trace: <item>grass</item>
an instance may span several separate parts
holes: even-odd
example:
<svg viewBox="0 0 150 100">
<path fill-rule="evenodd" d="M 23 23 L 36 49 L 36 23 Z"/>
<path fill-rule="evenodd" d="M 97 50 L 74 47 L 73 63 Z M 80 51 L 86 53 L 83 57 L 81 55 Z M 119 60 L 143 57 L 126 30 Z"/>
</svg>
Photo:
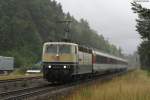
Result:
<svg viewBox="0 0 150 100">
<path fill-rule="evenodd" d="M 129 74 L 119 77 L 115 78 L 112 80 L 111 81 L 102 83 L 98 82 L 91 84 L 93 85 L 87 86 L 82 86 L 76 90 L 72 92 L 69 96 L 62 98 L 65 100 L 150 100 L 150 76 L 149 72 L 140 70 L 136 70 L 136 71 L 128 73 Z"/>
<path fill-rule="evenodd" d="M 8 75 L 0 75 L 0 80 L 14 79 L 21 78 L 34 77 L 38 76 L 42 76 L 42 73 L 36 74 L 25 75 L 27 74 L 19 70 L 15 70 L 15 71 Z"/>
<path fill-rule="evenodd" d="M 31 77 L 42 76 L 42 74 L 38 74 L 28 75 L 15 75 L 9 74 L 11 75 L 1 76 L 0 75 L 0 80 L 15 79 L 20 78 L 26 78 Z"/>
</svg>

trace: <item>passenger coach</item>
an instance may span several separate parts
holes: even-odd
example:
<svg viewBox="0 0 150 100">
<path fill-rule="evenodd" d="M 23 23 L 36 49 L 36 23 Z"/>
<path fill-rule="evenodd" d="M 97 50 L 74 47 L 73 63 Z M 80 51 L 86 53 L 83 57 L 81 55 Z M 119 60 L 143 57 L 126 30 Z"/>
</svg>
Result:
<svg viewBox="0 0 150 100">
<path fill-rule="evenodd" d="M 104 53 L 96 51 L 94 51 L 93 54 L 93 67 L 94 73 L 98 73 L 100 74 L 102 73 L 115 71 L 126 70 L 128 65 L 128 62 L 125 60 L 121 58 L 117 57 Z"/>
</svg>

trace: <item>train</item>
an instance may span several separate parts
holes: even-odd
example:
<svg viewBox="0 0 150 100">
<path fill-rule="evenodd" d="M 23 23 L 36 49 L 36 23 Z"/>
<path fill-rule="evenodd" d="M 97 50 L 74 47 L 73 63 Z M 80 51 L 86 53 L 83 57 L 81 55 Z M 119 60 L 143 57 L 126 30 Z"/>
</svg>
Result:
<svg viewBox="0 0 150 100">
<path fill-rule="evenodd" d="M 13 71 L 14 69 L 14 58 L 12 57 L 8 57 L 0 56 L 0 74 L 7 74 Z"/>
<path fill-rule="evenodd" d="M 98 51 L 75 43 L 65 42 L 45 42 L 43 46 L 42 62 L 43 70 L 43 77 L 49 82 L 57 82 L 73 80 L 82 77 L 91 77 L 95 75 L 103 74 L 104 73 L 118 71 L 123 70 L 127 70 L 128 66 L 128 61 L 122 58 L 114 56 Z"/>
</svg>

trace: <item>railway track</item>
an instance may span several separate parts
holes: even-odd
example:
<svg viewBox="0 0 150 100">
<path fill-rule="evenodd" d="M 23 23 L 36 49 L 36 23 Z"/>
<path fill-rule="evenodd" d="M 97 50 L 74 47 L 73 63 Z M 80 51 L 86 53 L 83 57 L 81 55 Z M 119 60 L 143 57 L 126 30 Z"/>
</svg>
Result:
<svg viewBox="0 0 150 100">
<path fill-rule="evenodd" d="M 48 91 L 54 88 L 55 87 L 51 87 L 47 85 L 42 85 L 44 86 L 40 86 L 27 88 L 17 90 L 6 92 L 4 92 L 0 93 L 0 100 L 16 100 L 20 99 L 18 100 L 22 99 L 20 100 L 27 98 L 27 96 L 31 96 L 35 94 L 38 94 L 43 93 L 44 90 L 46 93 L 46 89 Z"/>
<path fill-rule="evenodd" d="M 36 76 L 32 77 L 20 78 L 15 79 L 1 80 L 0 81 L 0 92 L 7 92 L 11 90 L 21 89 L 29 87 L 38 86 L 38 85 L 47 83 L 47 82 L 43 80 L 42 76 Z"/>
<path fill-rule="evenodd" d="M 123 72 L 116 73 L 105 75 L 100 76 L 102 77 L 96 77 L 93 79 L 86 79 L 88 80 L 74 82 L 62 85 L 53 85 L 49 84 L 41 86 L 28 88 L 17 90 L 6 92 L 4 92 L 0 93 L 0 100 L 26 100 L 32 97 L 33 99 L 33 97 L 37 97 L 41 95 L 48 94 L 48 96 L 53 97 L 58 94 L 64 94 L 64 93 L 69 91 L 74 88 L 78 85 L 83 84 L 88 84 L 96 80 L 102 80 L 100 81 L 111 79 L 116 76 L 122 75 L 122 74 L 126 73 L 125 71 Z"/>
</svg>

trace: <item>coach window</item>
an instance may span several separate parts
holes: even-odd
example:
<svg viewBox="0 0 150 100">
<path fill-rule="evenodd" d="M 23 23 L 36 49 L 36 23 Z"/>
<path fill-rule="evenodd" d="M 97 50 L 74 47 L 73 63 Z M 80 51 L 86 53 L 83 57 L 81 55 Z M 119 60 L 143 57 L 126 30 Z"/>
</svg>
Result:
<svg viewBox="0 0 150 100">
<path fill-rule="evenodd" d="M 108 59 L 105 57 L 98 55 L 96 57 L 96 63 L 105 64 L 106 64 Z"/>
<path fill-rule="evenodd" d="M 127 63 L 122 61 L 121 64 L 126 65 L 127 65 Z"/>
<path fill-rule="evenodd" d="M 118 61 L 114 59 L 113 62 L 113 64 L 117 64 Z"/>
<path fill-rule="evenodd" d="M 106 64 L 108 63 L 108 58 L 107 57 L 103 57 L 103 63 Z"/>
<path fill-rule="evenodd" d="M 112 64 L 112 59 L 110 58 L 108 58 L 108 63 L 111 64 Z"/>
<path fill-rule="evenodd" d="M 125 64 L 121 61 L 119 61 L 119 64 Z"/>
<path fill-rule="evenodd" d="M 123 62 L 122 61 L 118 61 L 119 64 L 123 64 Z"/>
</svg>

